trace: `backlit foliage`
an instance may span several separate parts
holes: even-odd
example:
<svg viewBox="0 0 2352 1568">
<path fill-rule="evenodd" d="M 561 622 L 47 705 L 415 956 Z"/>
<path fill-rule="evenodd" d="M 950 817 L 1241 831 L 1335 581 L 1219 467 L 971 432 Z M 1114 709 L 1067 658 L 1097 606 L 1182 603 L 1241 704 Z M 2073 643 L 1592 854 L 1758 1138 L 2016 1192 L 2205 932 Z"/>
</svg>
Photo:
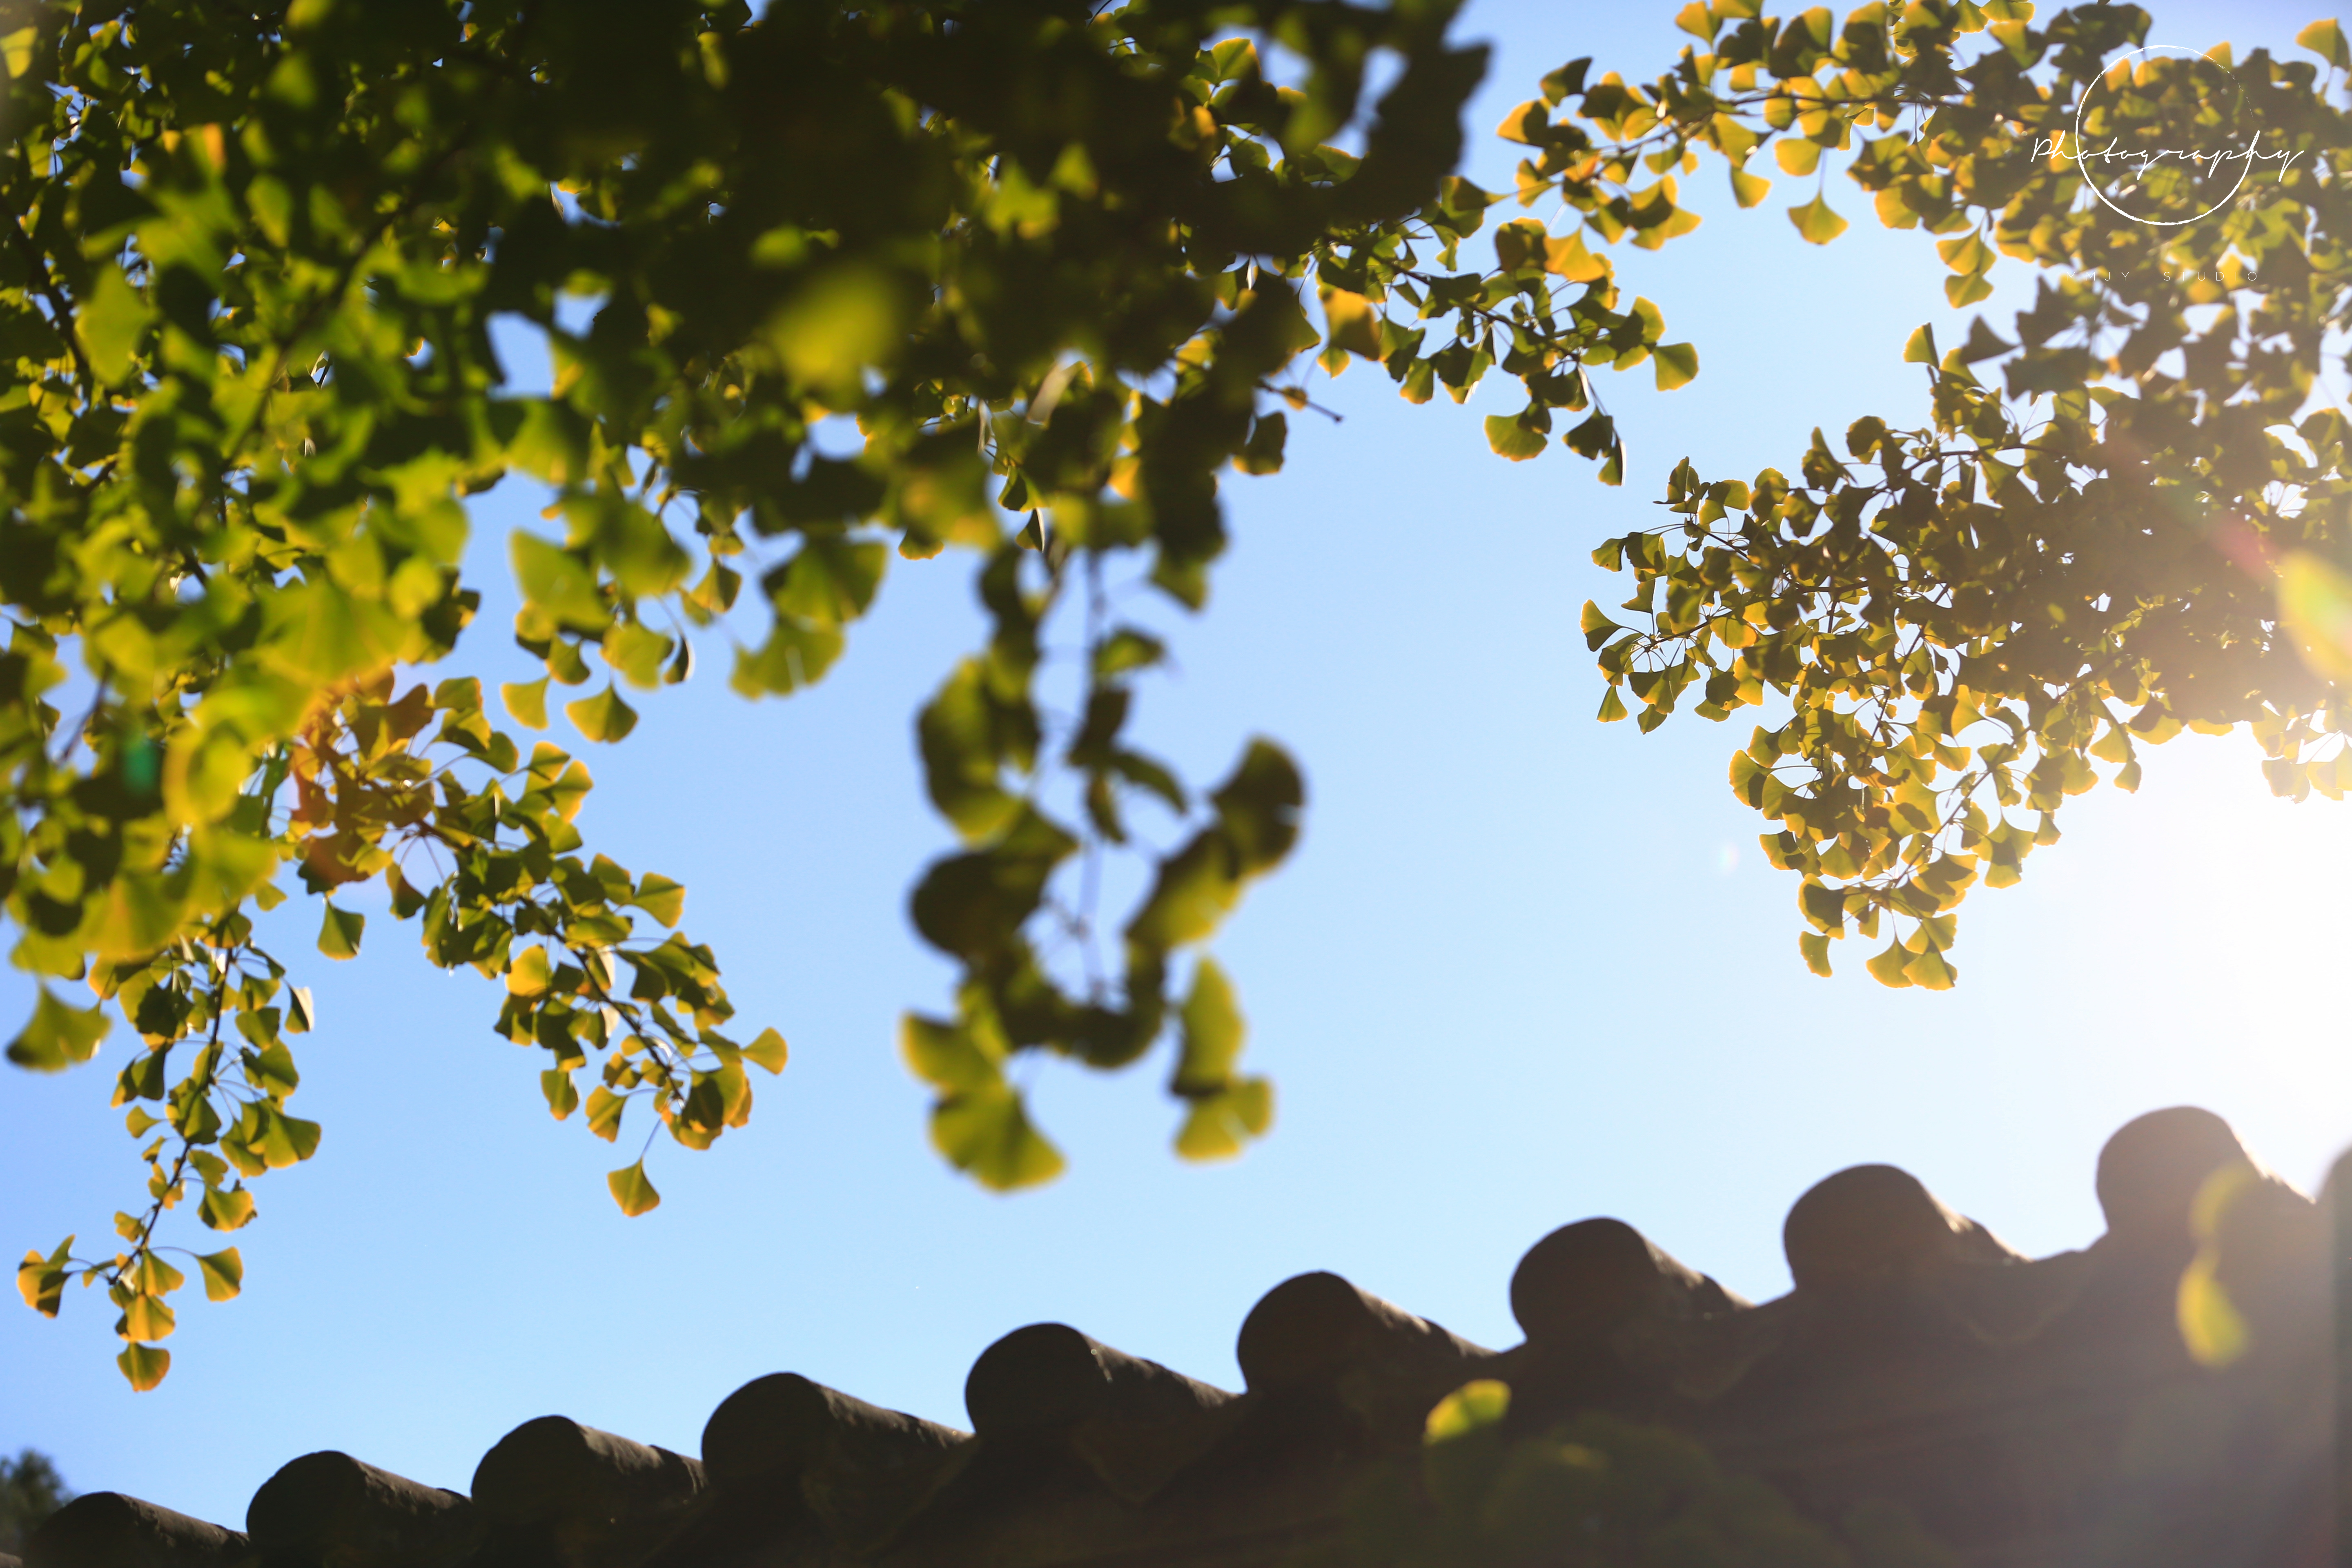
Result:
<svg viewBox="0 0 2352 1568">
<path fill-rule="evenodd" d="M 89 1060 L 118 1015 L 135 1038 L 115 1097 L 149 1170 L 143 1203 L 116 1216 L 116 1251 L 35 1250 L 18 1273 L 26 1301 L 53 1314 L 72 1280 L 107 1285 L 134 1385 L 162 1378 L 183 1270 L 164 1258 L 174 1211 L 228 1232 L 254 1217 L 250 1181 L 312 1155 L 322 1131 L 289 1110 L 312 1002 L 255 917 L 299 890 L 317 901 L 320 953 L 354 957 L 367 924 L 337 890 L 379 878 L 436 963 L 501 980 L 500 1035 L 541 1052 L 548 1107 L 615 1140 L 633 1100 L 695 1149 L 749 1116 L 748 1066 L 782 1068 L 780 1034 L 736 1035 L 714 952 L 676 931 L 685 890 L 593 852 L 575 823 L 592 781 L 580 760 L 517 732 L 546 727 L 551 700 L 593 742 L 626 737 L 639 694 L 688 677 L 692 630 L 735 640 L 730 680 L 745 696 L 786 695 L 824 677 L 891 563 L 967 551 L 993 634 L 947 677 L 919 726 L 930 796 L 965 842 L 920 879 L 914 924 L 963 969 L 950 1013 L 906 1021 L 905 1054 L 938 1093 L 933 1140 L 982 1182 L 1013 1187 L 1059 1168 L 1005 1072 L 1024 1051 L 1122 1067 L 1174 1030 L 1181 1152 L 1227 1155 L 1269 1124 L 1270 1088 L 1238 1070 L 1241 1017 L 1222 971 L 1186 957 L 1293 845 L 1304 792 L 1297 768 L 1265 740 L 1206 790 L 1135 748 L 1126 730 L 1136 682 L 1164 653 L 1102 590 L 1121 563 L 1180 605 L 1198 607 L 1223 542 L 1218 475 L 1277 468 L 1301 352 L 1381 360 L 1412 396 L 1466 392 L 1497 363 L 1534 398 L 1503 441 L 1540 440 L 1551 407 L 1587 407 L 1586 363 L 1633 363 L 1656 346 L 1658 311 L 1620 298 L 1604 260 L 1571 252 L 1488 271 L 1455 260 L 1495 198 L 1452 175 L 1484 53 L 1445 42 L 1450 4 L 1015 4 L 698 5 L 681 0 L 302 0 L 255 6 L 55 0 L 11 10 L 0 200 L 0 571 L 9 639 L 0 660 L 0 883 L 16 963 L 44 979 L 10 1059 L 43 1070 Z M 547 523 L 509 542 L 524 605 L 511 632 L 547 673 L 488 699 L 475 678 L 417 673 L 458 655 L 480 598 L 461 578 L 469 496 L 512 474 L 550 490 Z M 553 349 L 551 393 L 509 393 L 490 330 L 502 314 L 537 325 Z M 1052 637 L 1083 620 L 1082 690 L 1066 718 L 1038 697 Z M 1092 907 L 1103 856 L 1143 855 L 1145 894 L 1113 930 Z M 241 1287 L 231 1247 L 191 1257 L 215 1300 Z M 642 1156 L 611 1178 L 630 1214 L 658 1202 Z M 1592 414 L 1570 443 L 1617 464 L 1606 417 Z M 1130 824 L 1139 804 L 1175 832 L 1155 853 Z M 1377 105 L 1359 100 L 1378 62 L 1396 68 Z"/>
<path fill-rule="evenodd" d="M 2345 186 L 2352 122 L 2326 96 L 2352 58 L 2333 21 L 2308 27 L 2298 41 L 2333 68 L 2327 83 L 2311 61 L 2139 55 L 2149 17 L 2134 6 L 2084 6 L 2038 18 L 2032 4 L 1958 0 L 1760 17 L 1753 0 L 1714 0 L 1678 18 L 1700 41 L 1652 86 L 1598 85 L 1557 125 L 1532 104 L 1519 125 L 1588 166 L 1688 171 L 1720 156 L 1743 206 L 1763 199 L 1762 148 L 1787 174 L 1825 176 L 1833 152 L 1886 226 L 1935 235 L 1952 305 L 1985 299 L 1999 256 L 2038 268 L 2035 300 L 2003 337 L 1980 317 L 1945 352 L 1923 326 L 1906 351 L 1928 384 L 1924 420 L 1868 417 L 1753 479 L 1707 479 L 1685 461 L 1668 482 L 1675 523 L 1604 542 L 1595 560 L 1633 578 L 1630 627 L 1588 604 L 1583 626 L 1612 687 L 1600 715 L 1655 727 L 1681 702 L 1718 721 L 1743 706 L 1789 705 L 1731 761 L 1732 788 L 1780 829 L 1762 840 L 1773 865 L 1800 873 L 1805 962 L 1826 975 L 1831 938 L 1887 939 L 1867 969 L 1888 985 L 1950 986 L 1955 909 L 1970 886 L 2013 884 L 2030 850 L 2056 842 L 2058 807 L 2101 778 L 2136 788 L 2139 750 L 2180 731 L 2252 729 L 2275 794 L 2339 797 L 2351 784 L 2352 506 L 2346 416 L 2318 387 L 2324 350 L 2352 301 Z M 2072 154 L 2166 146 L 2210 153 L 2253 153 L 2233 194 L 2173 162 L 2133 184 L 2128 169 Z M 1825 244 L 1845 228 L 1823 189 L 1788 214 L 1806 239 Z"/>
</svg>

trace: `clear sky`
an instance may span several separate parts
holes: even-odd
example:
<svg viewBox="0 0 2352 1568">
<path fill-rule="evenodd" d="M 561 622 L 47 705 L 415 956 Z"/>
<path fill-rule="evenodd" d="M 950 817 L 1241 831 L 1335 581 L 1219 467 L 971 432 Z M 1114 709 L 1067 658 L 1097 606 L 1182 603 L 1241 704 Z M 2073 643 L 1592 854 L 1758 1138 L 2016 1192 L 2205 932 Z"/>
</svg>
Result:
<svg viewBox="0 0 2352 1568">
<path fill-rule="evenodd" d="M 925 1094 L 895 1057 L 898 1013 L 942 1003 L 949 975 L 906 924 L 906 890 L 947 837 L 920 795 L 911 718 L 953 656 L 979 640 L 969 555 L 898 565 L 846 660 L 811 695 L 751 707 L 725 690 L 719 646 L 691 685 L 648 700 L 629 742 L 584 751 L 600 784 L 581 823 L 593 846 L 688 883 L 689 929 L 718 947 L 744 1023 L 780 1026 L 795 1053 L 745 1130 L 704 1154 L 657 1145 L 658 1211 L 626 1221 L 604 1190 L 615 1151 L 544 1113 L 532 1054 L 496 1038 L 492 986 L 433 970 L 376 897 L 361 962 L 317 958 L 306 926 L 279 938 L 320 1003 L 295 1110 L 327 1124 L 318 1158 L 258 1184 L 243 1299 L 218 1308 L 186 1291 L 169 1381 L 142 1396 L 121 1383 L 103 1294 L 70 1293 L 61 1321 L 0 1309 L 0 1452 L 45 1447 L 79 1489 L 119 1489 L 229 1524 L 278 1465 L 323 1447 L 462 1490 L 479 1455 L 517 1423 L 551 1411 L 692 1454 L 709 1410 L 750 1377 L 791 1369 L 874 1401 L 961 1425 L 964 1372 L 999 1334 L 1045 1319 L 1234 1388 L 1233 1337 L 1251 1303 L 1289 1274 L 1327 1268 L 1487 1345 L 1516 1343 L 1504 1289 L 1519 1254 L 1556 1225 L 1611 1213 L 1750 1298 L 1785 1290 L 1780 1222 L 1811 1182 L 1857 1161 L 1895 1162 L 2030 1254 L 2083 1246 L 2100 1229 L 2090 1178 L 2100 1142 L 2131 1115 L 2184 1100 L 2219 1110 L 2285 1176 L 2310 1186 L 2352 1137 L 2352 1068 L 2336 991 L 2352 918 L 2352 816 L 2269 797 L 2251 740 L 2183 738 L 2149 755 L 2142 791 L 2077 798 L 2020 887 L 1968 900 L 1953 993 L 1881 990 L 1846 943 L 1832 982 L 1802 970 L 1793 879 L 1765 866 L 1724 769 L 1748 724 L 1596 725 L 1601 686 L 1575 627 L 1581 602 L 1624 596 L 1587 558 L 1601 538 L 1654 522 L 1667 469 L 1686 453 L 1711 478 L 1792 465 L 1814 425 L 1925 416 L 1924 378 L 1897 356 L 1922 320 L 1955 342 L 1927 240 L 1878 232 L 1849 184 L 1829 188 L 1855 227 L 1826 251 L 1802 245 L 1781 213 L 1799 181 L 1742 215 L 1712 165 L 1694 181 L 1706 223 L 1658 255 L 1621 251 L 1621 277 L 1702 350 L 1699 381 L 1660 396 L 1645 370 L 1601 384 L 1632 448 L 1622 491 L 1561 450 L 1514 466 L 1487 452 L 1477 418 L 1517 407 L 1509 387 L 1413 409 L 1370 366 L 1315 388 L 1346 423 L 1294 416 L 1289 468 L 1225 489 L 1235 542 L 1205 616 L 1174 631 L 1179 675 L 1144 683 L 1139 738 L 1209 779 L 1257 731 L 1281 738 L 1307 769 L 1311 807 L 1293 864 L 1256 890 L 1216 946 L 1251 1018 L 1250 1064 L 1279 1084 L 1275 1133 L 1234 1164 L 1176 1162 L 1163 1065 L 1107 1078 L 1039 1063 L 1033 1102 L 1072 1164 L 1050 1189 L 999 1198 L 956 1178 L 924 1142 Z M 0 1239 L 20 1252 L 77 1230 L 100 1245 L 141 1173 L 107 1100 L 121 1046 L 58 1079 L 0 1071 Z M 1499 45 L 1473 125 L 1472 174 L 1507 189 L 1511 157 L 1486 131 L 1571 55 L 1647 78 L 1674 58 L 1673 5 L 1471 3 L 1458 32 Z M 504 539 L 539 503 L 509 485 L 474 509 L 487 605 L 465 666 L 497 679 L 534 674 L 505 638 Z M 2254 3 L 2158 6 L 2153 43 L 2290 47 L 2304 9 Z M 30 995 L 23 976 L 0 981 L 0 1011 Z"/>
</svg>

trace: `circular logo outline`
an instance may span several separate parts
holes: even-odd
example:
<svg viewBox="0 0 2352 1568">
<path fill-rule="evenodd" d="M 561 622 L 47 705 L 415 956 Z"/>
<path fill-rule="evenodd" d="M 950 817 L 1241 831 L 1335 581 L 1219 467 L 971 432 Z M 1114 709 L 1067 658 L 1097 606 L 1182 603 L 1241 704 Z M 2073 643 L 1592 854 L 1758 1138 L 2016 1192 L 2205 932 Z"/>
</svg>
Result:
<svg viewBox="0 0 2352 1568">
<path fill-rule="evenodd" d="M 2186 58 L 2219 68 L 2236 88 L 2242 103 L 2244 92 L 2232 69 L 2209 55 L 2188 49 L 2185 46 L 2158 45 L 2143 47 L 2120 57 L 2087 86 L 2078 102 L 2074 121 L 2077 150 L 2074 160 L 2080 170 L 2084 159 L 2082 123 L 2093 88 L 2102 84 L 2116 65 L 2168 50 L 2167 58 Z M 2205 210 L 2183 219 L 2167 220 L 2145 216 L 2120 206 L 2084 170 L 2084 183 L 2102 204 L 2129 220 L 2155 226 L 2184 226 L 2214 214 L 2233 200 L 2251 173 L 2252 155 L 2241 155 L 2241 175 L 2231 190 Z"/>
</svg>

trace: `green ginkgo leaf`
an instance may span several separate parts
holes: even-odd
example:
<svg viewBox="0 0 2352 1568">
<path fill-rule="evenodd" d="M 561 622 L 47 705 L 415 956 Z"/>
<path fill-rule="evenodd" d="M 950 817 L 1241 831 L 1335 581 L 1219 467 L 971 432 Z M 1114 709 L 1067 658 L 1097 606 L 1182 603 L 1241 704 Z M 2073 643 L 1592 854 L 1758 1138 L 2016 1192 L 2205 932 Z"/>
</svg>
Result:
<svg viewBox="0 0 2352 1568">
<path fill-rule="evenodd" d="M 551 971 L 546 948 L 534 945 L 512 953 L 506 973 L 506 987 L 511 994 L 525 998 L 541 996 L 548 990 L 551 978 Z"/>
<path fill-rule="evenodd" d="M 564 1121 L 580 1105 L 580 1096 L 571 1073 L 560 1068 L 551 1068 L 541 1071 L 541 1078 L 542 1090 L 553 1117 L 557 1121 Z"/>
<path fill-rule="evenodd" d="M 1662 392 L 1675 390 L 1692 381 L 1698 373 L 1698 354 L 1695 344 L 1685 343 L 1657 346 L 1654 352 L 1656 388 Z"/>
<path fill-rule="evenodd" d="M 2333 67 L 2340 69 L 2352 68 L 2352 47 L 2347 47 L 2346 36 L 2337 20 L 2330 18 L 2311 23 L 2297 34 L 2294 41 L 2298 47 L 2320 55 Z"/>
<path fill-rule="evenodd" d="M 686 888 L 669 879 L 648 873 L 639 882 L 628 901 L 647 913 L 666 927 L 675 928 L 683 915 Z"/>
<path fill-rule="evenodd" d="M 2238 1361 L 2250 1347 L 2252 1339 L 2247 1322 L 2218 1275 L 2218 1254 L 2210 1247 L 2200 1251 L 2179 1279 L 2177 1296 L 2177 1321 L 2184 1345 L 2200 1365 L 2219 1369 Z"/>
<path fill-rule="evenodd" d="M 602 631 L 611 616 L 600 593 L 593 570 L 572 552 L 526 531 L 517 531 L 509 541 L 515 576 L 529 603 L 553 617 L 559 623 L 590 632 Z"/>
<path fill-rule="evenodd" d="M 33 1016 L 6 1049 L 7 1059 L 15 1065 L 46 1072 L 58 1071 L 93 1058 L 111 1022 L 100 1008 L 79 1009 L 60 1001 L 44 985 L 38 988 Z"/>
<path fill-rule="evenodd" d="M 1785 174 L 1800 177 L 1813 174 L 1818 166 L 1822 150 L 1819 144 L 1811 141 L 1791 137 L 1784 137 L 1775 142 L 1774 150 L 1777 162 Z"/>
<path fill-rule="evenodd" d="M 789 1053 L 785 1038 L 773 1027 L 767 1027 L 743 1049 L 744 1058 L 772 1074 L 782 1074 L 787 1064 Z"/>
<path fill-rule="evenodd" d="M 954 1096 L 936 1106 L 931 1117 L 931 1138 L 938 1150 L 958 1167 L 994 1191 L 1012 1191 L 1050 1181 L 1066 1168 L 1062 1154 L 1033 1126 L 1019 1093 L 1002 1082 L 983 1090 Z"/>
<path fill-rule="evenodd" d="M 616 622 L 603 639 L 602 651 L 608 665 L 636 688 L 650 689 L 663 683 L 663 665 L 673 650 L 673 639 L 633 621 Z"/>
<path fill-rule="evenodd" d="M 609 1089 L 600 1086 L 592 1090 L 586 1102 L 586 1122 L 592 1133 L 610 1142 L 616 1140 L 622 1118 L 627 1104 L 626 1097 L 613 1093 Z"/>
<path fill-rule="evenodd" d="M 36 1250 L 28 1250 L 17 1271 L 17 1286 L 26 1306 L 49 1318 L 58 1316 L 62 1290 L 67 1279 L 74 1237 L 69 1236 L 47 1258 Z"/>
<path fill-rule="evenodd" d="M 1177 1094 L 1208 1094 L 1223 1089 L 1230 1080 L 1246 1033 L 1232 984 L 1221 967 L 1205 956 L 1197 963 L 1192 990 L 1179 1014 L 1181 1034 L 1177 1065 L 1170 1087 Z"/>
<path fill-rule="evenodd" d="M 118 268 L 110 266 L 98 268 L 93 289 L 73 319 L 93 370 L 107 384 L 120 386 L 131 377 L 136 354 L 152 319 L 146 300 Z"/>
<path fill-rule="evenodd" d="M 1510 1385 L 1496 1378 L 1468 1381 L 1438 1402 L 1430 1411 L 1424 1422 L 1424 1441 L 1433 1444 L 1448 1442 L 1500 1423 L 1508 1413 L 1512 1400 Z"/>
<path fill-rule="evenodd" d="M 1849 227 L 1848 222 L 1829 207 L 1823 195 L 1818 195 L 1803 206 L 1788 208 L 1790 220 L 1806 242 L 1826 246 Z"/>
<path fill-rule="evenodd" d="M 205 1285 L 207 1299 L 215 1302 L 230 1300 L 241 1292 L 243 1271 L 241 1256 L 237 1248 L 232 1247 L 217 1253 L 198 1256 L 196 1259 Z"/>
<path fill-rule="evenodd" d="M 162 1348 L 142 1343 L 131 1343 L 117 1357 L 118 1366 L 135 1392 L 148 1392 L 159 1385 L 168 1373 L 173 1353 Z"/>
<path fill-rule="evenodd" d="M 583 737 L 593 742 L 610 743 L 625 739 L 635 727 L 638 714 L 621 699 L 614 685 L 609 684 L 601 693 L 565 704 L 564 714 Z"/>
<path fill-rule="evenodd" d="M 1539 456 L 1548 445 L 1546 428 L 1538 428 L 1522 416 L 1488 416 L 1484 422 L 1485 431 L 1492 449 L 1497 454 L 1514 461 L 1522 461 Z"/>
<path fill-rule="evenodd" d="M 231 1188 L 207 1187 L 199 1205 L 200 1218 L 208 1227 L 225 1232 L 236 1231 L 251 1221 L 255 1213 L 255 1204 L 251 1194 L 241 1186 Z"/>
<path fill-rule="evenodd" d="M 614 1200 L 625 1215 L 633 1217 L 647 1213 L 660 1205 L 660 1196 L 646 1174 L 642 1159 L 632 1165 L 608 1173 L 608 1185 Z"/>
<path fill-rule="evenodd" d="M 322 905 L 322 923 L 317 944 L 320 952 L 331 959 L 349 960 L 357 957 L 367 918 L 362 911 L 341 910 L 331 903 Z"/>
<path fill-rule="evenodd" d="M 1249 1141 L 1265 1135 L 1271 1128 L 1273 1117 L 1273 1086 L 1263 1078 L 1244 1078 L 1192 1100 L 1185 1119 L 1175 1138 L 1175 1149 L 1181 1157 L 1196 1162 L 1238 1157 Z"/>
<path fill-rule="evenodd" d="M 159 1298 L 145 1294 L 133 1294 L 124 1304 L 123 1314 L 117 1326 L 118 1335 L 135 1342 L 152 1342 L 168 1338 L 176 1330 L 176 1313 L 170 1305 Z"/>
<path fill-rule="evenodd" d="M 502 684 L 499 689 L 500 698 L 507 711 L 517 722 L 533 731 L 543 731 L 549 727 L 546 706 L 549 678 L 543 677 L 536 681 L 520 684 Z"/>
</svg>

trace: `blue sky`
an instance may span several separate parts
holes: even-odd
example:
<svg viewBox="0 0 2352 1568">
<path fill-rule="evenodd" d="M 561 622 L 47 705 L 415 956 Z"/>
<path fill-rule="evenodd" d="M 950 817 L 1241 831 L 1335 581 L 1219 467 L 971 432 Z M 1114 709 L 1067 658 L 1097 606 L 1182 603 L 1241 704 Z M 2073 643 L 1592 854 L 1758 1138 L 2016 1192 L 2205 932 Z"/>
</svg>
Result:
<svg viewBox="0 0 2352 1568">
<path fill-rule="evenodd" d="M 795 1052 L 746 1129 L 703 1155 L 659 1146 L 660 1209 L 626 1221 L 604 1191 L 615 1152 L 544 1113 L 534 1057 L 495 1037 L 492 987 L 433 970 L 377 900 L 362 961 L 335 965 L 288 940 L 320 1005 L 295 1110 L 328 1126 L 318 1158 L 261 1184 L 240 1301 L 185 1304 L 165 1385 L 135 1396 L 113 1370 L 112 1310 L 77 1290 L 60 1321 L 0 1310 L 0 1453 L 38 1445 L 80 1489 L 119 1489 L 230 1524 L 278 1464 L 324 1447 L 456 1489 L 502 1432 L 549 1411 L 692 1453 L 708 1412 L 749 1377 L 792 1369 L 872 1400 L 961 1425 L 963 1373 L 999 1334 L 1048 1318 L 1230 1388 L 1241 1317 L 1281 1279 L 1326 1267 L 1485 1344 L 1515 1343 L 1504 1288 L 1520 1253 L 1555 1225 L 1612 1213 L 1751 1298 L 1786 1289 L 1779 1224 L 1800 1192 L 1846 1163 L 1891 1160 L 2030 1253 L 2084 1245 L 2100 1229 L 2090 1174 L 2101 1142 L 2132 1114 L 2186 1100 L 2219 1110 L 2286 1177 L 2311 1185 L 2352 1136 L 2352 1069 L 2334 988 L 2352 921 L 2352 817 L 2269 797 L 2251 740 L 2183 738 L 2149 755 L 2142 791 L 2078 798 L 2020 887 L 1968 901 L 1953 993 L 1885 992 L 1845 949 L 1832 982 L 1803 972 L 1791 879 L 1765 867 L 1724 766 L 1748 729 L 1679 717 L 1652 736 L 1591 721 L 1602 689 L 1574 626 L 1582 601 L 1623 597 L 1587 558 L 1600 539 L 1654 522 L 1665 473 L 1685 454 L 1711 477 L 1790 464 L 1814 426 L 1924 413 L 1923 379 L 1897 358 L 1912 326 L 1952 321 L 1926 239 L 1878 232 L 1842 179 L 1830 191 L 1856 226 L 1826 251 L 1802 245 L 1781 214 L 1799 181 L 1742 215 L 1712 166 L 1693 181 L 1706 223 L 1658 255 L 1621 252 L 1621 276 L 1702 351 L 1698 382 L 1660 396 L 1645 370 L 1601 385 L 1632 448 L 1622 491 L 1560 450 L 1513 466 L 1487 452 L 1477 419 L 1517 406 L 1508 388 L 1412 409 L 1369 366 L 1315 386 L 1345 424 L 1294 416 L 1289 468 L 1226 488 L 1234 542 L 1206 615 L 1175 626 L 1176 677 L 1145 683 L 1139 734 L 1196 777 L 1215 777 L 1253 732 L 1279 737 L 1307 769 L 1311 807 L 1293 864 L 1257 889 L 1216 947 L 1250 1015 L 1249 1062 L 1279 1085 L 1275 1133 L 1236 1163 L 1179 1163 L 1160 1064 L 1108 1079 L 1042 1063 L 1030 1090 L 1072 1170 L 1047 1190 L 999 1198 L 956 1178 L 924 1143 L 925 1095 L 894 1054 L 898 1013 L 941 1004 L 950 974 L 907 927 L 905 893 L 947 837 L 920 795 L 911 718 L 952 658 L 981 637 L 967 555 L 897 567 L 843 665 L 812 694 L 755 707 L 727 693 L 717 646 L 692 684 L 649 700 L 627 744 L 583 750 L 599 782 L 581 825 L 595 846 L 688 883 L 689 929 L 718 948 L 745 1023 L 781 1027 Z M 0 1211 L 14 1248 L 103 1234 L 141 1173 L 107 1102 L 116 1044 L 89 1069 L 52 1079 L 0 1073 Z M 1484 134 L 1545 72 L 1576 54 L 1644 77 L 1673 59 L 1672 7 L 1472 3 L 1458 31 L 1499 45 L 1473 127 L 1473 175 L 1507 187 L 1509 151 Z M 504 638 L 503 538 L 538 502 L 504 486 L 474 513 L 490 603 L 465 662 L 496 679 L 532 673 Z M 2289 46 L 2304 11 L 2249 4 L 2159 7 L 2151 42 Z"/>
</svg>

